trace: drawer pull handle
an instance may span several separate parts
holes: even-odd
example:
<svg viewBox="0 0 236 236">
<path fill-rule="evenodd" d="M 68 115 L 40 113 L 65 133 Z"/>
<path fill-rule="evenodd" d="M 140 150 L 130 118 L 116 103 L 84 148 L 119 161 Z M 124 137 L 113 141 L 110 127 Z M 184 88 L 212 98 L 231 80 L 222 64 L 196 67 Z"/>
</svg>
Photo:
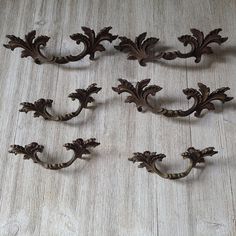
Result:
<svg viewBox="0 0 236 236">
<path fill-rule="evenodd" d="M 229 87 L 225 87 L 219 88 L 214 91 L 210 93 L 210 88 L 205 85 L 201 83 L 198 83 L 199 91 L 195 89 L 191 88 L 187 88 L 182 91 L 187 97 L 188 100 L 192 98 L 194 99 L 194 104 L 187 110 L 171 110 L 164 108 L 160 108 L 157 110 L 152 106 L 148 100 L 149 95 L 153 96 L 163 88 L 157 85 L 148 85 L 151 79 L 147 79 L 137 82 L 135 86 L 130 82 L 126 80 L 122 79 L 117 80 L 121 83 L 116 87 L 111 88 L 119 94 L 126 93 L 131 94 L 126 98 L 125 103 L 135 103 L 138 111 L 141 112 L 144 106 L 145 107 L 151 110 L 156 113 L 161 114 L 167 117 L 183 117 L 188 116 L 193 113 L 196 117 L 200 117 L 202 110 L 206 109 L 209 110 L 215 110 L 215 105 L 211 102 L 217 100 L 223 103 L 227 102 L 233 99 L 233 97 L 229 97 L 224 93 L 230 89 Z"/>
<path fill-rule="evenodd" d="M 69 166 L 77 159 L 89 160 L 89 158 L 82 155 L 86 155 L 91 154 L 88 148 L 97 146 L 101 143 L 96 142 L 96 138 L 93 138 L 86 140 L 80 138 L 75 140 L 71 143 L 67 143 L 63 145 L 67 150 L 72 150 L 74 153 L 73 157 L 68 161 L 67 162 L 59 163 L 48 163 L 43 161 L 39 158 L 37 153 L 42 153 L 44 148 L 44 146 L 34 142 L 24 146 L 25 147 L 18 145 L 11 145 L 11 150 L 10 148 L 9 153 L 12 153 L 16 155 L 20 154 L 23 155 L 23 159 L 27 160 L 32 159 L 34 163 L 36 163 L 47 169 L 56 170 L 57 170 L 68 167 Z"/>
<path fill-rule="evenodd" d="M 42 98 L 38 100 L 33 103 L 25 102 L 21 103 L 22 107 L 22 108 L 18 111 L 27 113 L 33 111 L 34 113 L 34 117 L 38 117 L 42 116 L 45 120 L 62 121 L 66 121 L 71 119 L 79 115 L 84 108 L 88 108 L 88 103 L 90 103 L 94 101 L 94 99 L 91 95 L 94 93 L 98 93 L 101 89 L 94 83 L 93 83 L 86 89 L 78 89 L 73 93 L 69 94 L 68 98 L 69 97 L 73 100 L 79 100 L 80 104 L 77 110 L 73 112 L 64 114 L 62 115 L 54 115 L 48 112 L 47 108 L 51 107 L 52 105 L 53 100 L 49 99 L 46 99 Z"/>
<path fill-rule="evenodd" d="M 3 45 L 7 48 L 13 50 L 17 48 L 22 48 L 23 50 L 21 53 L 21 58 L 29 57 L 29 56 L 33 58 L 36 64 L 48 63 L 65 64 L 71 62 L 78 61 L 82 59 L 87 55 L 89 55 L 90 60 L 94 60 L 95 54 L 98 50 L 100 52 L 105 51 L 105 47 L 101 43 L 104 41 L 109 41 L 110 43 L 118 37 L 117 35 L 113 35 L 109 32 L 113 27 L 106 27 L 101 30 L 96 36 L 95 31 L 91 29 L 86 27 L 81 27 L 85 34 L 77 33 L 69 36 L 74 41 L 78 44 L 82 43 L 84 47 L 83 51 L 77 55 L 73 56 L 74 55 L 60 56 L 53 56 L 47 55 L 40 50 L 46 46 L 48 41 L 49 41 L 50 37 L 43 35 L 36 37 L 36 31 L 34 30 L 25 35 L 25 40 L 15 36 L 16 35 L 7 35 L 6 37 L 10 40 L 8 43 Z"/>
<path fill-rule="evenodd" d="M 155 152 L 146 151 L 142 153 L 137 152 L 133 154 L 133 157 L 128 159 L 128 160 L 133 162 L 133 163 L 137 162 L 140 163 L 138 167 L 140 168 L 144 168 L 145 167 L 148 172 L 157 174 L 161 177 L 167 179 L 178 179 L 186 177 L 191 171 L 198 163 L 204 163 L 205 161 L 204 157 L 208 156 L 212 156 L 218 153 L 217 151 L 214 151 L 214 147 L 209 147 L 202 150 L 195 149 L 194 147 L 189 147 L 186 152 L 185 152 L 180 155 L 185 159 L 189 159 L 190 163 L 186 170 L 182 172 L 176 173 L 167 173 L 163 172 L 159 169 L 158 168 L 156 164 L 157 161 L 162 161 L 162 159 L 166 157 L 164 154 L 158 154 Z"/>
<path fill-rule="evenodd" d="M 155 62 L 161 59 L 168 60 L 173 60 L 177 58 L 186 58 L 195 57 L 195 63 L 199 63 L 203 54 L 212 54 L 213 52 L 212 48 L 209 45 L 213 43 L 216 43 L 220 45 L 229 39 L 227 37 L 223 37 L 218 33 L 223 30 L 219 28 L 211 31 L 208 35 L 204 36 L 203 32 L 196 29 L 190 29 L 192 35 L 183 35 L 177 39 L 185 46 L 191 45 L 191 50 L 186 53 L 181 52 L 178 50 L 167 52 L 156 52 L 155 49 L 159 40 L 158 38 L 152 37 L 148 38 L 145 40 L 147 33 L 145 32 L 141 34 L 133 41 L 126 37 L 119 37 L 120 41 L 119 45 L 115 46 L 116 49 L 120 51 L 128 54 L 127 60 L 137 60 L 141 66 L 145 66 L 149 62 Z"/>
</svg>

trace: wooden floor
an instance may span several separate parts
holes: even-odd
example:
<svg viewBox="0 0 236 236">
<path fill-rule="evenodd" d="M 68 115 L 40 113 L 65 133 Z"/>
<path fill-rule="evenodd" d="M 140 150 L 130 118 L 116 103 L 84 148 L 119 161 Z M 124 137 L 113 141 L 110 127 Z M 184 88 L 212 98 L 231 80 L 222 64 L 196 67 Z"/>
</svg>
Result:
<svg viewBox="0 0 236 236">
<path fill-rule="evenodd" d="M 124 78 L 134 82 L 146 78 L 151 78 L 153 84 L 157 84 L 164 88 L 157 96 L 164 106 L 174 109 L 186 109 L 192 104 L 187 102 L 182 89 L 189 87 L 197 88 L 197 82 L 204 83 L 213 89 L 224 86 L 230 86 L 229 96 L 236 96 L 236 1 L 186 0 L 140 0 L 134 1 L 111 0 L 89 1 L 63 0 L 0 0 L 0 39 L 1 45 L 8 42 L 4 35 L 13 34 L 23 37 L 26 33 L 34 29 L 40 34 L 51 36 L 47 49 L 58 54 L 77 53 L 75 45 L 68 36 L 81 31 L 81 26 L 89 26 L 97 31 L 106 26 L 113 26 L 112 33 L 127 36 L 132 38 L 145 31 L 151 36 L 160 38 L 160 45 L 185 50 L 176 37 L 189 33 L 190 28 L 198 28 L 206 33 L 215 28 L 222 27 L 222 36 L 228 36 L 229 40 L 220 47 L 214 46 L 215 54 L 204 57 L 200 64 L 195 64 L 193 58 L 153 64 L 142 67 L 135 61 L 127 61 L 125 54 L 117 52 L 108 42 L 106 53 L 96 53 L 98 59 L 92 62 L 87 57 L 82 61 L 62 66 L 49 64 L 37 65 L 30 58 L 20 59 L 20 50 L 11 51 L 0 46 L 0 148 L 1 152 L 0 173 L 0 236 L 18 235 L 27 236 L 37 235 L 54 236 L 62 235 L 97 236 L 177 236 L 194 235 L 213 236 L 236 235 L 236 101 L 223 105 L 218 102 L 216 112 L 207 112 L 200 120 L 192 116 L 180 119 L 172 119 L 150 113 L 138 113 L 133 104 L 124 104 L 125 95 L 119 96 L 110 89 L 118 84 L 117 78 Z M 190 146 L 201 149 L 212 145 L 219 151 L 218 155 L 208 159 L 204 169 L 196 169 L 185 179 L 178 181 L 167 181 L 138 167 L 127 160 L 135 152 L 148 150 L 167 154 L 165 162 L 170 166 L 169 170 L 182 170 L 188 164 L 179 155 Z M 69 159 L 71 154 L 61 146 L 79 137 L 87 139 L 94 136 L 102 144 L 92 151 L 92 158 L 90 162 L 77 161 L 69 168 L 59 171 L 46 170 L 30 161 L 24 161 L 21 156 L 15 156 L 8 153 L 9 146 L 14 143 L 24 145 L 35 141 L 45 146 L 44 160 L 55 162 Z M 76 108 L 77 102 L 72 102 L 66 97 L 77 88 L 84 88 L 94 82 L 103 88 L 100 94 L 95 95 L 96 101 L 93 109 L 83 111 L 80 116 L 70 121 L 62 123 L 46 121 L 41 118 L 33 119 L 31 114 L 19 113 L 19 103 L 25 101 L 32 102 L 42 97 L 53 99 L 55 108 L 58 112 L 70 111 Z"/>
</svg>

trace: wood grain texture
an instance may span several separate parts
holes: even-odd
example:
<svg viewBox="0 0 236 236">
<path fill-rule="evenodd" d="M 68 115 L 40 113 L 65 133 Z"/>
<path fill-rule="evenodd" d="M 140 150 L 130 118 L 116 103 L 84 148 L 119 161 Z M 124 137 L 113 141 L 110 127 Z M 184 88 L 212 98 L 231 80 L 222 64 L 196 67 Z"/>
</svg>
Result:
<svg viewBox="0 0 236 236">
<path fill-rule="evenodd" d="M 206 32 L 222 26 L 224 35 L 230 38 L 221 48 L 215 48 L 216 54 L 204 57 L 202 62 L 196 66 L 192 59 L 150 64 L 143 68 L 138 65 L 137 61 L 126 61 L 125 55 L 114 50 L 111 45 L 106 43 L 107 51 L 98 55 L 99 59 L 93 62 L 86 58 L 82 61 L 62 66 L 52 65 L 36 65 L 29 59 L 20 59 L 20 50 L 13 53 L 0 46 L 1 63 L 0 68 L 0 139 L 1 151 L 0 174 L 0 236 L 27 235 L 135 236 L 198 235 L 211 236 L 236 235 L 236 166 L 235 162 L 236 148 L 236 102 L 217 106 L 217 111 L 206 114 L 201 120 L 192 116 L 181 119 L 171 119 L 148 113 L 138 113 L 133 105 L 124 105 L 124 96 L 118 96 L 111 89 L 120 77 L 134 81 L 148 78 L 165 89 L 158 97 L 162 104 L 171 108 L 188 108 L 182 89 L 188 87 L 196 87 L 197 82 L 202 82 L 214 89 L 223 86 L 231 87 L 230 95 L 236 97 L 236 45 L 236 1 L 186 0 L 133 0 L 127 1 L 115 0 L 83 1 L 69 0 L 65 1 L 55 0 L 0 0 L 0 40 L 1 44 L 6 43 L 5 34 L 15 34 L 21 36 L 35 28 L 39 34 L 45 34 L 51 37 L 48 46 L 49 51 L 55 51 L 59 53 L 73 53 L 74 45 L 68 36 L 81 31 L 80 26 L 87 26 L 93 28 L 97 31 L 106 26 L 113 26 L 112 33 L 133 37 L 147 30 L 149 36 L 161 37 L 160 46 L 171 45 L 176 49 L 182 46 L 176 41 L 177 37 L 188 32 L 190 28 L 198 28 Z M 208 160 L 205 170 L 197 169 L 186 178 L 180 181 L 167 181 L 138 168 L 126 160 L 135 151 L 149 150 L 167 154 L 166 164 L 171 166 L 171 170 L 183 169 L 185 163 L 178 156 L 190 146 L 201 148 L 213 145 L 220 154 Z M 8 154 L 9 145 L 14 143 L 22 145 L 35 141 L 45 146 L 45 159 L 52 161 L 66 160 L 70 156 L 61 145 L 79 137 L 86 138 L 95 137 L 102 143 L 93 153 L 93 159 L 88 162 L 78 161 L 68 169 L 52 172 L 32 163 Z M 104 89 L 96 97 L 96 103 L 94 108 L 81 113 L 79 117 L 65 123 L 49 122 L 26 115 L 18 112 L 20 102 L 36 100 L 41 97 L 50 98 L 55 101 L 55 108 L 62 112 L 69 111 L 77 106 L 66 97 L 77 88 L 84 88 L 94 81 Z"/>
</svg>

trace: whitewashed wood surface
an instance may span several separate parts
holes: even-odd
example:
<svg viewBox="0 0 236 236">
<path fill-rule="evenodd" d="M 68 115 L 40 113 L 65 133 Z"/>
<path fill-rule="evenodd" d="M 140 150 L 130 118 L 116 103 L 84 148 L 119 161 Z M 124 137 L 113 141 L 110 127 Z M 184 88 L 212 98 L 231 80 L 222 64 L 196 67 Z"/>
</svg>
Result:
<svg viewBox="0 0 236 236">
<path fill-rule="evenodd" d="M 156 97 L 167 107 L 175 109 L 190 106 L 181 90 L 185 87 L 197 87 L 197 82 L 202 82 L 214 89 L 223 86 L 230 86 L 229 96 L 236 96 L 236 1 L 224 0 L 182 0 L 140 0 L 134 1 L 111 0 L 89 1 L 63 0 L 0 0 L 0 39 L 1 45 L 7 42 L 6 33 L 21 36 L 36 28 L 38 34 L 45 34 L 51 37 L 47 49 L 58 54 L 75 53 L 79 50 L 68 36 L 81 31 L 81 26 L 89 26 L 97 31 L 106 26 L 112 26 L 114 34 L 125 35 L 132 38 L 146 30 L 149 36 L 160 37 L 160 46 L 166 45 L 185 50 L 176 38 L 189 32 L 189 28 L 197 28 L 207 33 L 214 28 L 223 27 L 222 35 L 230 38 L 222 47 L 214 46 L 216 54 L 204 57 L 200 64 L 195 64 L 193 58 L 153 64 L 142 67 L 135 61 L 127 61 L 125 54 L 115 51 L 110 43 L 106 43 L 106 53 L 96 53 L 98 60 L 92 62 L 87 58 L 81 61 L 62 66 L 52 65 L 36 65 L 30 58 L 20 59 L 20 50 L 11 51 L 0 46 L 0 146 L 1 153 L 0 170 L 0 236 L 30 235 L 126 236 L 145 236 L 194 235 L 213 236 L 236 235 L 236 108 L 234 101 L 223 106 L 218 102 L 216 112 L 207 112 L 201 120 L 193 116 L 181 119 L 171 119 L 149 113 L 138 113 L 133 105 L 124 104 L 125 95 L 119 96 L 110 89 L 118 83 L 116 79 L 120 77 L 133 81 L 149 78 L 155 83 L 164 88 Z M 190 145 L 200 149 L 209 146 L 214 146 L 219 154 L 207 160 L 205 169 L 196 169 L 185 179 L 178 181 L 168 181 L 137 167 L 127 160 L 136 151 L 150 150 L 168 155 L 165 161 L 171 170 L 182 170 L 186 164 L 179 154 L 186 150 Z M 9 147 L 12 143 L 23 145 L 35 141 L 45 146 L 44 159 L 51 161 L 67 160 L 72 155 L 61 146 L 79 137 L 84 138 L 96 137 L 102 145 L 93 150 L 92 160 L 86 163 L 79 160 L 66 170 L 52 171 L 44 169 L 30 161 L 23 161 L 21 157 L 8 154 Z M 66 96 L 77 88 L 85 88 L 94 81 L 103 88 L 100 94 L 95 95 L 96 101 L 94 109 L 83 111 L 79 117 L 64 123 L 51 122 L 32 118 L 32 113 L 26 114 L 18 112 L 20 101 L 34 101 L 42 97 L 54 99 L 54 108 L 61 112 L 72 110 L 77 106 Z"/>
</svg>

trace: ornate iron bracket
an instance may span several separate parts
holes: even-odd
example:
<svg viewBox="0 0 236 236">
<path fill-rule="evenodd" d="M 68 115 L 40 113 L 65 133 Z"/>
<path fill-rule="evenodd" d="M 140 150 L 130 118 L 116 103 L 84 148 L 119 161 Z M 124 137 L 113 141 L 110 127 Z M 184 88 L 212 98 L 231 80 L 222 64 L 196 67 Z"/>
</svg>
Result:
<svg viewBox="0 0 236 236">
<path fill-rule="evenodd" d="M 194 98 L 194 103 L 187 111 L 181 110 L 169 110 L 164 108 L 160 108 L 160 109 L 154 112 L 161 114 L 167 117 L 184 117 L 189 115 L 193 113 L 196 117 L 200 117 L 201 113 L 203 109 L 212 110 L 216 109 L 212 101 L 217 100 L 221 101 L 223 103 L 227 102 L 233 99 L 233 97 L 229 97 L 224 93 L 230 89 L 229 87 L 223 87 L 216 90 L 210 93 L 210 88 L 205 85 L 201 83 L 198 83 L 199 91 L 195 89 L 191 88 L 184 89 L 183 92 L 187 97 L 187 99 Z M 148 99 L 149 95 L 153 96 L 163 88 L 157 85 L 148 85 L 151 79 L 146 79 L 136 83 L 135 87 L 129 81 L 122 79 L 118 79 L 121 84 L 116 87 L 111 88 L 119 94 L 126 92 L 130 94 L 125 101 L 127 103 L 135 103 L 138 111 L 141 112 L 144 106 L 154 111 L 154 107 L 149 103 Z"/>
<path fill-rule="evenodd" d="M 181 154 L 184 159 L 189 159 L 190 163 L 186 170 L 182 172 L 178 173 L 164 173 L 160 170 L 157 168 L 156 161 L 162 161 L 162 159 L 166 157 L 164 154 L 156 154 L 156 152 L 152 152 L 146 151 L 142 153 L 137 152 L 137 153 L 132 154 L 134 155 L 133 157 L 128 159 L 128 160 L 134 162 L 132 163 L 138 162 L 140 163 L 138 167 L 141 168 L 146 168 L 148 172 L 157 174 L 161 177 L 167 179 L 178 179 L 186 177 L 197 164 L 205 162 L 205 161 L 204 157 L 208 156 L 212 156 L 218 153 L 217 151 L 214 151 L 214 147 L 209 147 L 202 150 L 198 150 L 193 147 L 189 147 L 187 151 Z"/>
<path fill-rule="evenodd" d="M 41 48 L 46 46 L 47 42 L 49 41 L 50 37 L 42 35 L 35 38 L 37 32 L 34 30 L 25 35 L 25 40 L 22 39 L 13 35 L 7 35 L 6 37 L 11 40 L 8 43 L 3 45 L 7 48 L 13 50 L 16 48 L 22 48 L 23 50 L 21 53 L 21 58 L 27 57 L 29 56 L 33 58 L 35 63 L 40 64 L 47 62 L 48 63 L 66 64 L 67 63 L 81 60 L 87 55 L 89 55 L 90 60 L 94 60 L 95 53 L 98 51 L 105 51 L 105 47 L 100 43 L 104 41 L 109 41 L 110 43 L 118 37 L 117 35 L 113 35 L 109 32 L 113 27 L 104 27 L 96 36 L 94 30 L 86 27 L 81 27 L 85 34 L 77 33 L 72 35 L 69 37 L 78 44 L 83 43 L 84 47 L 83 51 L 77 55 L 73 56 L 74 55 L 62 56 L 63 57 L 45 55 L 45 54 L 41 52 Z"/>
<path fill-rule="evenodd" d="M 33 142 L 29 144 L 24 147 L 19 145 L 11 145 L 11 150 L 10 148 L 9 153 L 12 153 L 16 155 L 19 154 L 25 155 L 23 157 L 23 159 L 27 160 L 32 159 L 34 163 L 36 163 L 47 169 L 56 170 L 68 167 L 69 166 L 77 159 L 89 160 L 90 159 L 82 156 L 85 155 L 90 154 L 90 152 L 87 148 L 99 146 L 97 145 L 101 144 L 97 142 L 95 138 L 93 138 L 86 140 L 80 138 L 75 140 L 71 143 L 67 143 L 63 145 L 67 150 L 72 150 L 74 153 L 73 157 L 68 161 L 63 163 L 54 163 L 56 164 L 47 163 L 43 161 L 38 157 L 37 152 L 42 153 L 44 148 L 44 146 L 37 144 L 39 143 Z"/>
<path fill-rule="evenodd" d="M 20 105 L 24 106 L 18 111 L 28 113 L 26 112 L 33 111 L 34 113 L 34 117 L 38 117 L 42 116 L 45 120 L 62 121 L 66 121 L 78 116 L 83 109 L 88 107 L 88 103 L 94 102 L 94 98 L 90 96 L 94 93 L 98 93 L 101 89 L 102 88 L 97 87 L 95 83 L 89 86 L 86 90 L 84 89 L 76 89 L 75 93 L 71 93 L 68 97 L 69 97 L 73 100 L 77 99 L 80 103 L 80 105 L 76 111 L 75 112 L 67 113 L 63 115 L 54 115 L 50 114 L 47 110 L 47 107 L 51 107 L 52 105 L 53 100 L 48 99 L 44 99 L 42 98 L 34 102 L 35 103 L 24 102 L 20 104 Z"/>
<path fill-rule="evenodd" d="M 228 37 L 222 37 L 218 34 L 222 29 L 219 28 L 212 31 L 204 37 L 204 33 L 196 29 L 190 29 L 192 35 L 184 35 L 178 38 L 179 41 L 184 44 L 184 46 L 191 45 L 191 49 L 188 53 L 183 53 L 178 50 L 169 52 L 162 52 L 156 53 L 155 48 L 159 39 L 154 37 L 148 38 L 145 40 L 147 33 L 145 32 L 141 34 L 133 41 L 126 37 L 119 37 L 120 41 L 119 45 L 115 46 L 116 49 L 122 52 L 128 53 L 128 60 L 137 60 L 141 66 L 145 66 L 147 62 L 153 62 L 157 61 L 161 59 L 168 60 L 173 60 L 177 58 L 186 58 L 195 57 L 195 62 L 199 63 L 203 54 L 213 54 L 212 48 L 208 45 L 214 43 L 221 44 L 227 41 Z"/>
</svg>

